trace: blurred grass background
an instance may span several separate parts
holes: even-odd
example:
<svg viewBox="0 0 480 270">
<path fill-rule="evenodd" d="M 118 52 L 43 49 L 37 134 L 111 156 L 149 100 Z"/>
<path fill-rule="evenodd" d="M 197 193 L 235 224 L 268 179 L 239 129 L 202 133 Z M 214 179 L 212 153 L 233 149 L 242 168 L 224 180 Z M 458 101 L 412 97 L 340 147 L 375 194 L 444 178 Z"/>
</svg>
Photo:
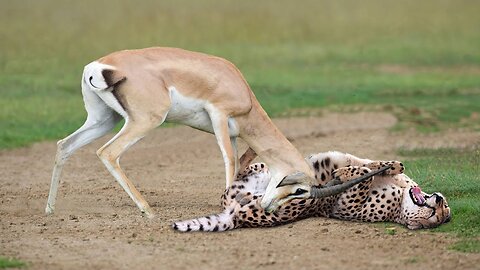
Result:
<svg viewBox="0 0 480 270">
<path fill-rule="evenodd" d="M 413 127 L 428 131 L 451 127 L 464 127 L 480 130 L 480 92 L 480 4 L 475 1 L 320 1 L 306 0 L 301 2 L 272 0 L 258 1 L 183 0 L 105 1 L 73 1 L 35 0 L 13 1 L 0 0 L 0 148 L 16 147 L 40 140 L 61 138 L 78 128 L 85 118 L 80 90 L 80 78 L 84 64 L 115 50 L 156 46 L 180 47 L 222 56 L 234 62 L 244 74 L 265 109 L 273 116 L 317 114 L 326 110 L 379 110 L 392 112 L 401 120 L 397 128 Z"/>
</svg>

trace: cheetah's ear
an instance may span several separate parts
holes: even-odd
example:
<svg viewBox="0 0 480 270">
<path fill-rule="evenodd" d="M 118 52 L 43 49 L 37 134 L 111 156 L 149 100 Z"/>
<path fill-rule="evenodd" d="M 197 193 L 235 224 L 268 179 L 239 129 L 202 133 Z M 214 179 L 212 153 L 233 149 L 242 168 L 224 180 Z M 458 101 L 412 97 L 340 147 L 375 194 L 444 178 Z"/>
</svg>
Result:
<svg viewBox="0 0 480 270">
<path fill-rule="evenodd" d="M 295 172 L 295 173 L 285 176 L 282 180 L 277 186 L 276 188 L 278 188 L 284 186 L 298 184 L 303 182 L 303 180 L 307 178 L 306 174 L 302 172 Z"/>
</svg>

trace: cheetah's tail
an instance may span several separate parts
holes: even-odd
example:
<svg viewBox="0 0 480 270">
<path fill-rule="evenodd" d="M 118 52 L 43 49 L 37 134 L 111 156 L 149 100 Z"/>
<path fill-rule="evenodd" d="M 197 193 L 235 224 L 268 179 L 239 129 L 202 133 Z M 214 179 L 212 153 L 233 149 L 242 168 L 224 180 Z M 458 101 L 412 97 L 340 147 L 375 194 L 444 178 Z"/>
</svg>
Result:
<svg viewBox="0 0 480 270">
<path fill-rule="evenodd" d="M 226 208 L 222 213 L 183 221 L 178 221 L 172 224 L 173 229 L 183 232 L 196 231 L 208 231 L 212 232 L 229 230 L 235 228 L 234 219 L 233 209 Z"/>
</svg>

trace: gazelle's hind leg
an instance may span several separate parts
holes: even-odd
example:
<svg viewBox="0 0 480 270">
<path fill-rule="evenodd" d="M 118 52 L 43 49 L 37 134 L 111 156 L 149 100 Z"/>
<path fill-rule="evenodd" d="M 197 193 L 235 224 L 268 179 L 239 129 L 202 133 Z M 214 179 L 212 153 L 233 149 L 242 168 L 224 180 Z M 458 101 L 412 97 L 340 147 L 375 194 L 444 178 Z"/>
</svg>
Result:
<svg viewBox="0 0 480 270">
<path fill-rule="evenodd" d="M 57 151 L 51 181 L 50 189 L 47 204 L 45 210 L 47 214 L 52 214 L 54 211 L 57 193 L 61 174 L 63 167 L 67 160 L 75 151 L 107 133 L 112 130 L 116 123 L 120 120 L 120 116 L 102 102 L 99 97 L 88 91 L 84 93 L 84 98 L 86 102 L 86 108 L 88 115 L 87 119 L 83 126 L 67 137 L 57 142 Z"/>
<path fill-rule="evenodd" d="M 152 218 L 154 215 L 150 207 L 144 198 L 128 178 L 121 168 L 119 162 L 121 155 L 131 146 L 146 135 L 147 132 L 153 129 L 162 123 L 144 121 L 140 122 L 126 121 L 125 125 L 119 133 L 106 144 L 97 151 L 97 154 L 106 167 L 139 208 L 147 217 Z"/>
</svg>

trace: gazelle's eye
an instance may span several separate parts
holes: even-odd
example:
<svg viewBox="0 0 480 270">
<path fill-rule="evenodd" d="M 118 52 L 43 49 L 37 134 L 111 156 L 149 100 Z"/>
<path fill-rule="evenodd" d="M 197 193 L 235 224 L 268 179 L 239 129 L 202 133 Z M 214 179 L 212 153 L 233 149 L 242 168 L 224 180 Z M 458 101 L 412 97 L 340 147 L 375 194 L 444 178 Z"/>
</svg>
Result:
<svg viewBox="0 0 480 270">
<path fill-rule="evenodd" d="M 297 188 L 297 190 L 293 193 L 290 195 L 299 195 L 309 192 L 306 190 L 301 188 Z"/>
</svg>

